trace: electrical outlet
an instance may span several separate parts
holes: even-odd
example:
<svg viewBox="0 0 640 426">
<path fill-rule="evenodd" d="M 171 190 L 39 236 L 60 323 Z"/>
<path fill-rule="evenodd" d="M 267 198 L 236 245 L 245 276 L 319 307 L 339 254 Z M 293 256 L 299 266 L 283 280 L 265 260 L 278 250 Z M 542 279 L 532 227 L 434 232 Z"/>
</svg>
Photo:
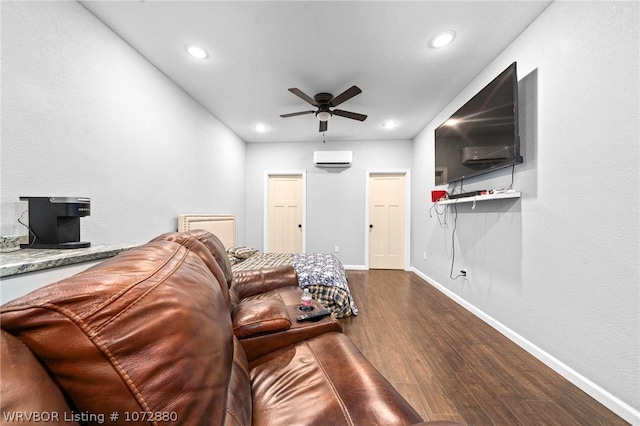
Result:
<svg viewBox="0 0 640 426">
<path fill-rule="evenodd" d="M 335 246 L 335 250 L 334 248 L 335 253 L 339 253 L 339 246 Z"/>
</svg>

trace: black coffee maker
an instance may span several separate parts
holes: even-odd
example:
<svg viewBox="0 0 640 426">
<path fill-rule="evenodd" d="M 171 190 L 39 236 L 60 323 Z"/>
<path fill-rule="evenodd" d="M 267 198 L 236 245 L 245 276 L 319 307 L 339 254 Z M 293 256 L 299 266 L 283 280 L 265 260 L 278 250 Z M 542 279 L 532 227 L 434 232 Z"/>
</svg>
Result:
<svg viewBox="0 0 640 426">
<path fill-rule="evenodd" d="M 80 197 L 20 197 L 20 200 L 28 200 L 29 222 L 29 244 L 21 244 L 21 248 L 48 249 L 72 249 L 90 247 L 90 242 L 80 242 L 80 217 L 90 216 L 90 198 Z"/>
</svg>

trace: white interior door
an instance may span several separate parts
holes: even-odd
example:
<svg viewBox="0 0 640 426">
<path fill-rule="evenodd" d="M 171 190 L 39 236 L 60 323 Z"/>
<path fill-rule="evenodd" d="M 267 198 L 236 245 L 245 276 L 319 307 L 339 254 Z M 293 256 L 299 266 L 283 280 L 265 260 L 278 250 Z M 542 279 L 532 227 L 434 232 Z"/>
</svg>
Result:
<svg viewBox="0 0 640 426">
<path fill-rule="evenodd" d="M 282 253 L 298 253 L 302 251 L 302 226 L 303 196 L 302 175 L 269 175 L 268 204 L 269 252 Z"/>
<path fill-rule="evenodd" d="M 369 238 L 369 268 L 374 269 L 404 269 L 405 259 L 405 174 L 371 174 L 369 178 L 369 217 L 370 221 Z"/>
</svg>

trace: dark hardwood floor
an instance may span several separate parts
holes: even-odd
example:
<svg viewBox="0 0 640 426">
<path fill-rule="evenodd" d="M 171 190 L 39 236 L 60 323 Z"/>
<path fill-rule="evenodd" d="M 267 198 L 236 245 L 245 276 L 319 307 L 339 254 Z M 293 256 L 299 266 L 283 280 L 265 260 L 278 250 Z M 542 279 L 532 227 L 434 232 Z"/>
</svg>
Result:
<svg viewBox="0 0 640 426">
<path fill-rule="evenodd" d="M 425 420 L 450 420 L 470 425 L 628 425 L 625 421 L 512 342 L 411 272 L 399 271 L 374 270 L 370 271 L 348 271 L 349 285 L 360 311 L 359 316 L 341 319 L 344 331 L 356 344 L 366 356 L 415 408 Z"/>
</svg>

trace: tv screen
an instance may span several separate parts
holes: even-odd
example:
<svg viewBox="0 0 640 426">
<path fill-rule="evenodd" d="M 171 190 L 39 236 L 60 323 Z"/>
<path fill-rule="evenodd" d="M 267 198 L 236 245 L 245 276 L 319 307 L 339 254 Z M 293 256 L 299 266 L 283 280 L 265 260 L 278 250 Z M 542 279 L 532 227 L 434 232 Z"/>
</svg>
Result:
<svg viewBox="0 0 640 426">
<path fill-rule="evenodd" d="M 435 130 L 435 185 L 448 184 L 516 164 L 522 163 L 518 131 L 518 99 L 516 62 L 514 62 Z"/>
</svg>

